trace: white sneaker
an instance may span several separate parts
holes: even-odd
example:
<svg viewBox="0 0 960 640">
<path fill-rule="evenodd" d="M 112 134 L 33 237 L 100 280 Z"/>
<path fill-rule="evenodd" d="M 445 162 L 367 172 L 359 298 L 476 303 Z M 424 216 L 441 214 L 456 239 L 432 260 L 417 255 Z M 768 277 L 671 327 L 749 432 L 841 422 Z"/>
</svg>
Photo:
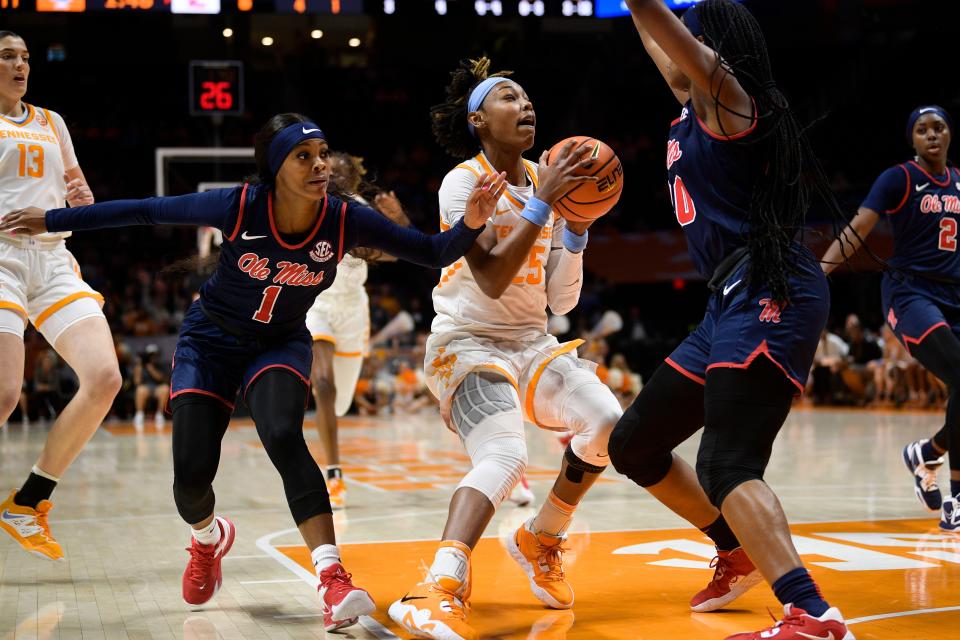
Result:
<svg viewBox="0 0 960 640">
<path fill-rule="evenodd" d="M 952 532 L 960 532 L 960 496 L 956 497 L 950 497 L 943 500 L 941 511 L 940 529 L 945 531 Z"/>
<path fill-rule="evenodd" d="M 535 496 L 530 487 L 525 475 L 523 475 L 520 480 L 515 486 L 506 500 L 520 507 L 526 506 L 530 504 L 535 500 Z"/>
<path fill-rule="evenodd" d="M 162 411 L 156 411 L 154 418 L 154 425 L 157 431 L 164 429 L 165 424 L 165 417 Z"/>
<path fill-rule="evenodd" d="M 139 432 L 143 430 L 144 426 L 144 415 L 142 411 L 137 411 L 134 417 L 132 422 L 135 429 Z"/>
</svg>

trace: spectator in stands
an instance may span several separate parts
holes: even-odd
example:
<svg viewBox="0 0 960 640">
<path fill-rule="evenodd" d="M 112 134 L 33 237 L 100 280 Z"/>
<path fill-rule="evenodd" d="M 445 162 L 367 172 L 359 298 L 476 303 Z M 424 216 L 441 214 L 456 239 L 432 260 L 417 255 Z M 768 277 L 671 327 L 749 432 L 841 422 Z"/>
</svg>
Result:
<svg viewBox="0 0 960 640">
<path fill-rule="evenodd" d="M 61 388 L 59 358 L 55 352 L 48 348 L 43 351 L 36 361 L 33 380 L 32 401 L 39 410 L 41 421 L 45 419 L 54 420 L 64 405 Z"/>
<path fill-rule="evenodd" d="M 904 347 L 897 339 L 890 327 L 885 323 L 881 329 L 882 345 L 882 358 L 873 362 L 869 367 L 873 370 L 875 391 L 875 404 L 882 406 L 894 405 L 898 407 L 905 403 L 909 396 L 909 390 L 907 382 L 907 371 L 912 365 L 910 356 Z"/>
<path fill-rule="evenodd" d="M 837 335 L 830 332 L 824 327 L 816 350 L 811 375 L 807 383 L 807 391 L 812 397 L 815 404 L 826 404 L 835 402 L 838 390 L 842 389 L 842 382 L 839 375 L 845 364 L 849 349 L 847 344 Z"/>
<path fill-rule="evenodd" d="M 135 429 L 142 430 L 144 426 L 144 414 L 148 401 L 153 397 L 156 401 L 156 409 L 154 417 L 154 425 L 158 430 L 163 428 L 165 423 L 164 410 L 169 391 L 169 377 L 159 359 L 159 349 L 156 344 L 149 344 L 139 358 L 134 369 L 135 399 L 136 411 L 133 422 Z"/>
<path fill-rule="evenodd" d="M 844 325 L 848 348 L 848 353 L 845 360 L 840 368 L 840 374 L 846 390 L 854 404 L 861 406 L 865 405 L 878 391 L 870 388 L 874 380 L 874 373 L 870 364 L 883 358 L 883 354 L 881 349 L 874 338 L 865 334 L 857 314 L 849 314 Z"/>
</svg>

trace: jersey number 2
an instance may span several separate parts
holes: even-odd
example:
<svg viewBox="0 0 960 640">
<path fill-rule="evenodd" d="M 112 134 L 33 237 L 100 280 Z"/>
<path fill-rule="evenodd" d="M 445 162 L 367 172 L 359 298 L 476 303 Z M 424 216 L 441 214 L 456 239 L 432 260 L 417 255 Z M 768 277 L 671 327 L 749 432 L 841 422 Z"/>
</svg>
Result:
<svg viewBox="0 0 960 640">
<path fill-rule="evenodd" d="M 281 286 L 267 286 L 263 292 L 263 298 L 260 306 L 253 316 L 253 319 L 262 323 L 269 323 L 272 319 L 272 313 L 277 300 L 282 288 Z"/>
<path fill-rule="evenodd" d="M 677 175 L 670 191 L 671 199 L 672 199 L 677 219 L 681 226 L 685 226 L 693 222 L 696 217 L 696 209 L 693 201 L 681 178 Z"/>
<path fill-rule="evenodd" d="M 958 231 L 958 225 L 956 219 L 949 217 L 945 217 L 940 220 L 939 249 L 952 252 L 955 252 L 957 248 L 957 242 L 956 238 Z"/>
<path fill-rule="evenodd" d="M 27 145 L 22 143 L 17 145 L 19 152 L 19 169 L 18 173 L 19 177 L 24 177 L 41 178 L 44 174 L 44 150 L 42 146 L 36 145 Z"/>
</svg>

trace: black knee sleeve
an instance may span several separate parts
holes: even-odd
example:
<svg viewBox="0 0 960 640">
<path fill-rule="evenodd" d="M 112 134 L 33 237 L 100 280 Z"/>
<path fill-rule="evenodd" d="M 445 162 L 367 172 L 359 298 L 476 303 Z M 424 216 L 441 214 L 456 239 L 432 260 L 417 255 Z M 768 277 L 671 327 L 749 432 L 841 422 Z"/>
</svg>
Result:
<svg viewBox="0 0 960 640">
<path fill-rule="evenodd" d="M 919 344 L 912 347 L 911 352 L 921 364 L 948 385 L 950 395 L 947 406 L 944 427 L 932 438 L 939 448 L 952 452 L 948 457 L 951 471 L 960 471 L 960 396 L 960 343 L 960 339 L 947 327 L 939 327 L 933 331 Z"/>
<path fill-rule="evenodd" d="M 573 451 L 569 444 L 565 451 L 564 458 L 567 464 L 565 475 L 566 479 L 575 483 L 581 483 L 585 473 L 599 474 L 602 473 L 605 467 L 590 464 L 582 460 Z"/>
<path fill-rule="evenodd" d="M 661 365 L 655 372 L 648 383 L 619 420 L 610 437 L 608 448 L 611 462 L 615 469 L 641 486 L 648 487 L 658 483 L 666 476 L 672 465 L 672 450 L 703 426 L 704 407 L 702 386 L 684 376 L 668 365 Z"/>
<path fill-rule="evenodd" d="M 322 472 L 310 453 L 303 436 L 303 424 L 306 388 L 300 379 L 284 369 L 276 368 L 263 373 L 247 391 L 246 399 L 262 443 L 271 461 L 281 475 L 289 508 L 297 525 L 314 516 L 332 513 L 328 492 Z"/>
<path fill-rule="evenodd" d="M 696 468 L 699 481 L 712 504 L 719 508 L 727 496 L 739 485 L 751 480 L 762 480 L 771 452 L 774 440 L 789 412 L 795 389 L 778 368 L 766 358 L 761 357 L 748 369 L 714 369 L 708 375 L 705 393 L 705 427 L 698 454 Z"/>
<path fill-rule="evenodd" d="M 214 512 L 215 497 L 212 485 L 219 464 L 221 441 L 230 419 L 230 409 L 216 399 L 197 394 L 186 394 L 173 399 L 171 404 L 173 415 L 173 449 L 174 479 L 173 490 L 175 502 L 180 516 L 189 524 L 200 523 Z"/>
</svg>

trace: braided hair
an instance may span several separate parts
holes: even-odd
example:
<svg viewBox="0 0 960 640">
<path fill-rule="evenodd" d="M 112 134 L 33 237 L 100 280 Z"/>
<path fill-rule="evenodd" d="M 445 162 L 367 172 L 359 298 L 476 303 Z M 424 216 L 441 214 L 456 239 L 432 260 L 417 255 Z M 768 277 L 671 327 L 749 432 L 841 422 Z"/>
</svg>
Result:
<svg viewBox="0 0 960 640">
<path fill-rule="evenodd" d="M 491 62 L 486 56 L 478 59 L 468 59 L 461 61 L 457 69 L 450 73 L 451 78 L 450 83 L 445 89 L 446 97 L 445 101 L 430 108 L 430 115 L 433 133 L 437 142 L 453 157 L 459 159 L 470 157 L 479 147 L 479 142 L 467 128 L 468 100 L 473 89 L 481 82 L 489 77 L 509 77 L 513 71 L 489 72 Z"/>
<path fill-rule="evenodd" d="M 765 39 L 757 21 L 745 7 L 731 0 L 705 0 L 693 9 L 703 31 L 705 43 L 717 53 L 717 72 L 722 74 L 713 98 L 717 119 L 724 134 L 720 110 L 750 119 L 755 116 L 758 121 L 758 134 L 738 143 L 763 146 L 766 166 L 752 193 L 749 210 L 750 233 L 747 245 L 751 255 L 749 278 L 752 287 L 768 286 L 775 301 L 786 303 L 789 297 L 788 278 L 795 268 L 794 239 L 803 233 L 811 195 L 816 195 L 826 203 L 833 217 L 834 235 L 839 235 L 848 223 L 848 218 L 835 196 L 802 126 L 774 80 Z M 719 97 L 723 84 L 731 74 L 755 103 L 755 114 L 740 114 L 723 104 Z"/>
</svg>

